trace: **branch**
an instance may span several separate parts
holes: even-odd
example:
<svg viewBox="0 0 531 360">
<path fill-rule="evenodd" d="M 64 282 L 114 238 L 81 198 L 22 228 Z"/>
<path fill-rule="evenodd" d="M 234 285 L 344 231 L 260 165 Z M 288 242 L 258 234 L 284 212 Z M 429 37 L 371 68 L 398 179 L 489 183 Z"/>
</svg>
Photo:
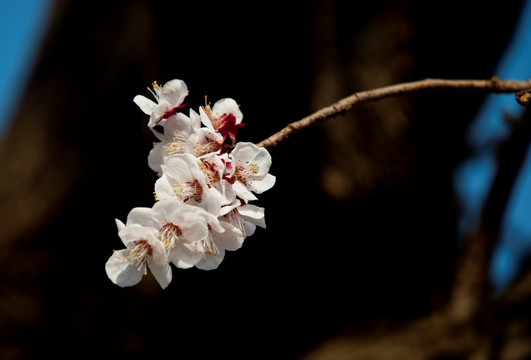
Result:
<svg viewBox="0 0 531 360">
<path fill-rule="evenodd" d="M 266 148 L 273 147 L 290 136 L 304 129 L 327 119 L 335 117 L 348 111 L 355 105 L 365 102 L 373 101 L 423 90 L 440 89 L 462 89 L 467 90 L 474 89 L 497 93 L 509 93 L 531 89 L 531 80 L 524 81 L 510 80 L 502 80 L 494 77 L 489 80 L 458 80 L 436 79 L 428 79 L 398 84 L 380 88 L 355 93 L 298 121 L 289 124 L 283 129 L 257 144 L 259 146 Z"/>
</svg>

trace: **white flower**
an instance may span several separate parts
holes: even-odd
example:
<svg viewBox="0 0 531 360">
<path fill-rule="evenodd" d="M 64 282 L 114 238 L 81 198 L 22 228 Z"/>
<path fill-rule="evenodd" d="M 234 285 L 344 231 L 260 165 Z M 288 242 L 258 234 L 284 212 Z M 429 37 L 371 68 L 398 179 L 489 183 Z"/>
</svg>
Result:
<svg viewBox="0 0 531 360">
<path fill-rule="evenodd" d="M 225 232 L 219 233 L 218 229 L 209 228 L 210 232 L 209 237 L 200 243 L 204 252 L 203 260 L 198 262 L 195 266 L 200 269 L 207 270 L 216 269 L 220 264 L 224 258 L 226 250 L 232 251 L 240 249 L 246 237 L 253 234 L 257 225 L 263 228 L 266 228 L 264 217 L 264 209 L 253 205 L 246 204 L 242 205 L 240 200 L 236 200 L 229 206 L 224 207 L 222 211 L 224 215 L 219 218 L 219 222 L 223 228 Z"/>
<path fill-rule="evenodd" d="M 162 166 L 164 166 L 168 157 L 176 154 L 189 153 L 197 157 L 201 157 L 221 150 L 223 141 L 222 135 L 205 128 L 200 127 L 201 123 L 199 119 L 199 114 L 190 109 L 190 118 L 180 112 L 171 117 L 164 123 L 163 128 L 164 133 L 154 132 L 161 142 L 155 144 L 148 157 L 148 164 L 160 177 L 162 174 Z"/>
<path fill-rule="evenodd" d="M 194 113 L 198 121 L 199 115 L 191 110 L 191 118 L 181 113 L 178 113 L 174 116 L 172 116 L 165 121 L 163 125 L 163 134 L 153 130 L 155 135 L 159 138 L 160 142 L 155 144 L 154 148 L 150 152 L 148 156 L 148 163 L 151 169 L 155 171 L 159 176 L 162 175 L 162 170 L 161 166 L 165 164 L 167 157 L 173 155 L 187 152 L 189 145 L 187 145 L 191 136 L 195 131 L 194 122 Z"/>
<path fill-rule="evenodd" d="M 157 232 L 154 228 L 146 227 L 136 224 L 124 227 L 122 223 L 117 221 L 119 232 L 119 236 L 126 247 L 126 249 L 115 251 L 106 264 L 106 272 L 110 280 L 117 285 L 121 287 L 126 287 L 136 285 L 147 272 L 148 267 L 162 288 L 166 288 L 171 281 L 172 273 L 163 244 L 157 237 Z"/>
<path fill-rule="evenodd" d="M 240 230 L 233 225 L 223 221 L 219 221 L 224 230 L 223 232 L 219 232 L 212 228 L 210 228 L 209 236 L 203 241 L 198 244 L 199 247 L 203 253 L 203 259 L 195 265 L 198 268 L 204 270 L 212 270 L 217 268 L 224 258 L 226 250 L 232 251 L 238 249 L 242 246 L 245 236 Z"/>
<path fill-rule="evenodd" d="M 249 204 L 243 204 L 243 205 L 235 207 L 227 213 L 227 214 L 220 218 L 221 221 L 227 222 L 239 229 L 245 237 L 253 235 L 257 226 L 261 227 L 266 229 L 264 208 Z"/>
<path fill-rule="evenodd" d="M 185 203 L 201 207 L 217 217 L 224 201 L 222 194 L 209 184 L 216 180 L 213 178 L 208 178 L 205 169 L 205 164 L 199 159 L 190 154 L 179 154 L 168 157 L 166 164 L 163 167 L 163 174 L 155 183 L 155 194 L 158 200 L 170 198 L 174 198 Z M 217 172 L 216 169 L 209 174 L 215 178 Z"/>
<path fill-rule="evenodd" d="M 236 101 L 230 98 L 225 98 L 216 102 L 212 108 L 208 105 L 199 109 L 202 123 L 210 130 L 220 133 L 223 137 L 223 142 L 228 135 L 234 142 L 239 129 L 237 128 L 246 125 L 242 123 L 243 115 Z"/>
<path fill-rule="evenodd" d="M 162 125 L 163 119 L 167 119 L 176 114 L 176 110 L 184 107 L 183 101 L 188 94 L 188 90 L 186 84 L 181 80 L 176 79 L 167 82 L 161 88 L 155 81 L 153 84 L 153 91 L 150 90 L 155 98 L 157 103 L 141 95 L 137 95 L 133 100 L 145 114 L 150 115 L 150 119 L 148 125 L 151 128 L 157 125 Z"/>
<path fill-rule="evenodd" d="M 232 160 L 230 180 L 233 184 L 233 189 L 240 198 L 246 201 L 257 200 L 256 196 L 252 192 L 260 194 L 269 189 L 275 184 L 276 177 L 268 173 L 271 165 L 271 157 L 269 153 L 266 149 L 259 147 L 252 143 L 244 142 L 237 143 L 230 155 Z"/>
<path fill-rule="evenodd" d="M 152 208 L 138 207 L 131 210 L 126 223 L 116 220 L 119 235 L 126 248 L 114 252 L 106 264 L 106 272 L 112 282 L 122 287 L 136 285 L 147 272 L 148 267 L 162 288 L 167 287 L 172 278 L 171 262 L 180 269 L 195 267 L 205 270 L 216 269 L 224 259 L 225 252 L 239 249 L 246 238 L 254 233 L 257 226 L 266 228 L 264 209 L 247 203 L 257 199 L 256 195 L 273 187 L 277 178 L 269 173 L 271 157 L 267 150 L 250 143 L 236 143 L 237 130 L 243 126 L 243 115 L 235 100 L 228 98 L 217 101 L 212 108 L 209 103 L 199 109 L 199 114 L 191 109 L 189 117 L 177 111 L 185 106 L 183 102 L 188 94 L 187 85 L 181 80 L 176 79 L 167 82 L 161 87 L 155 82 L 150 90 L 156 101 L 151 100 L 141 95 L 135 96 L 134 101 L 150 118 L 148 125 L 158 140 L 148 157 L 148 165 L 160 176 L 155 183 L 155 197 L 157 201 Z M 228 136 L 232 141 L 225 144 Z"/>
<path fill-rule="evenodd" d="M 227 171 L 226 166 L 228 159 L 228 154 L 225 153 L 221 155 L 215 153 L 211 153 L 201 157 L 198 163 L 201 170 L 204 173 L 207 180 L 207 185 L 212 188 L 216 189 L 222 196 L 222 200 L 221 207 L 231 205 L 236 199 L 236 194 L 233 189 L 232 184 L 226 179 Z M 217 215 L 221 217 L 221 214 Z"/>
<path fill-rule="evenodd" d="M 188 151 L 197 157 L 200 157 L 214 152 L 218 152 L 222 149 L 222 145 L 224 141 L 223 137 L 220 133 L 214 132 L 207 128 L 202 127 L 197 129 L 190 137 L 188 140 L 187 147 Z"/>
<path fill-rule="evenodd" d="M 198 245 L 203 243 L 208 238 L 210 229 L 214 229 L 219 232 L 223 232 L 224 228 L 219 223 L 218 219 L 204 209 L 186 204 L 175 199 L 168 199 L 157 202 L 152 208 L 135 208 L 129 213 L 126 225 L 137 224 L 158 229 L 158 237 L 167 252 L 169 261 L 180 268 L 189 268 L 193 266 L 202 259 L 204 253 L 203 248 Z"/>
</svg>

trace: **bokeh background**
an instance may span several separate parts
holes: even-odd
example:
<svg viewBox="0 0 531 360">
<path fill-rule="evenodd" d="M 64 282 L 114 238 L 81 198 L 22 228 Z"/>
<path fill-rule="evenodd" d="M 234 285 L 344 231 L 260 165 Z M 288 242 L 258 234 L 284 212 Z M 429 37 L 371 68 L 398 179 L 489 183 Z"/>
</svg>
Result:
<svg viewBox="0 0 531 360">
<path fill-rule="evenodd" d="M 498 159 L 508 159 L 513 176 L 503 177 L 505 189 L 514 189 L 529 139 L 529 130 L 524 126 L 518 144 L 499 156 L 500 143 L 515 144 L 511 130 L 529 115 L 522 106 L 509 115 L 501 104 L 491 116 L 510 129 L 484 141 L 470 141 L 469 125 L 475 122 L 490 97 L 481 92 L 444 90 L 413 94 L 359 106 L 346 115 L 307 130 L 271 149 L 276 186 L 260 196 L 257 205 L 265 207 L 268 228 L 255 233 L 215 271 L 175 270 L 172 284 L 163 292 L 150 275 L 134 288 L 120 289 L 107 279 L 104 266 L 113 249 L 122 248 L 113 219 L 125 219 L 131 207 L 152 206 L 155 175 L 147 166 L 147 155 L 155 139 L 146 127 L 147 119 L 131 100 L 138 94 L 148 95 L 147 85 L 183 78 L 190 90 L 188 105 L 196 110 L 205 101 L 230 96 L 240 102 L 246 124 L 239 134 L 239 140 L 257 142 L 314 111 L 356 91 L 429 77 L 454 78 L 487 78 L 505 75 L 499 64 L 529 6 L 524 1 L 508 0 L 491 4 L 459 1 L 431 2 L 417 0 L 357 1 L 332 0 L 247 2 L 173 1 L 3 1 L 0 7 L 1 52 L 5 62 L 1 97 L 3 129 L 0 145 L 0 359 L 77 358 L 286 359 L 525 359 L 531 356 L 531 284 L 527 259 L 530 238 L 522 235 L 512 248 L 501 247 L 502 217 L 512 191 L 486 202 L 491 182 L 506 166 L 496 166 Z M 481 225 L 481 208 L 491 206 L 486 223 L 490 236 L 481 259 L 468 257 L 465 244 Z M 480 273 L 481 298 L 468 307 L 457 305 L 463 277 Z M 487 148 L 492 157 L 487 170 L 463 172 L 469 159 Z M 524 55 L 521 72 L 509 73 L 514 78 L 531 77 Z M 514 103 L 514 95 L 495 95 L 509 105 Z M 460 266 L 463 256 L 477 268 Z M 493 268 L 490 260 L 505 253 Z M 18 28 L 24 20 L 34 28 Z M 525 208 L 518 216 L 527 224 Z M 464 292 L 475 293 L 473 284 Z"/>
</svg>

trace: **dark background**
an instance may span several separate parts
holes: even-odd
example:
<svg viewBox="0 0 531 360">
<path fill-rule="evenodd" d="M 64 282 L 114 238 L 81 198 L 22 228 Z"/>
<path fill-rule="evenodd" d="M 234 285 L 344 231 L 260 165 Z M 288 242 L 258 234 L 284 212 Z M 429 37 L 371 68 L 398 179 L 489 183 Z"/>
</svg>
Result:
<svg viewBox="0 0 531 360">
<path fill-rule="evenodd" d="M 306 115 L 356 91 L 429 77 L 456 78 L 489 78 L 512 33 L 521 1 L 506 1 L 492 5 L 475 2 L 377 1 L 367 2 L 335 0 L 246 2 L 57 1 L 32 79 L 0 149 L 0 359 L 69 358 L 197 358 L 294 359 L 313 352 L 322 342 L 343 334 L 381 334 L 439 310 L 448 301 L 459 247 L 456 234 L 457 208 L 450 183 L 454 166 L 468 154 L 463 135 L 485 94 L 476 92 L 435 91 L 390 99 L 357 107 L 351 113 L 300 133 L 270 151 L 273 158 L 271 173 L 278 177 L 275 187 L 260 196 L 257 205 L 265 207 L 268 229 L 259 229 L 237 252 L 229 253 L 216 271 L 174 270 L 172 283 L 164 292 L 149 274 L 137 287 L 121 289 L 107 279 L 104 266 L 113 249 L 122 248 L 113 219 L 125 219 L 131 207 L 152 206 L 155 175 L 147 166 L 147 155 L 155 139 L 146 127 L 147 118 L 131 100 L 138 94 L 148 95 L 146 88 L 154 79 L 161 84 L 174 78 L 184 79 L 190 90 L 188 105 L 197 111 L 206 94 L 211 102 L 226 96 L 238 100 L 247 126 L 240 130 L 239 140 L 257 142 Z M 385 347 L 377 358 L 411 358 L 408 353 L 387 352 Z"/>
</svg>

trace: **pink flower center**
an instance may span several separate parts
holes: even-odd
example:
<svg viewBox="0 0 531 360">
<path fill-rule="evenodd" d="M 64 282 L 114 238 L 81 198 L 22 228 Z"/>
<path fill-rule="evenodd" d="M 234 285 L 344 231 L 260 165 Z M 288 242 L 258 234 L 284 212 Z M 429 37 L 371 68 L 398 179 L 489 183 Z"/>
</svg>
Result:
<svg viewBox="0 0 531 360">
<path fill-rule="evenodd" d="M 167 108 L 164 113 L 156 122 L 157 125 L 161 120 L 166 119 L 176 114 L 178 109 L 181 109 L 187 106 L 187 103 L 183 103 L 183 104 L 177 106 L 173 108 Z"/>
<path fill-rule="evenodd" d="M 238 128 L 243 126 L 246 124 L 236 124 L 236 117 L 232 113 L 226 114 L 226 113 L 217 118 L 211 120 L 212 124 L 215 130 L 220 133 L 223 137 L 224 142 L 228 135 L 234 142 L 238 132 Z"/>
</svg>

